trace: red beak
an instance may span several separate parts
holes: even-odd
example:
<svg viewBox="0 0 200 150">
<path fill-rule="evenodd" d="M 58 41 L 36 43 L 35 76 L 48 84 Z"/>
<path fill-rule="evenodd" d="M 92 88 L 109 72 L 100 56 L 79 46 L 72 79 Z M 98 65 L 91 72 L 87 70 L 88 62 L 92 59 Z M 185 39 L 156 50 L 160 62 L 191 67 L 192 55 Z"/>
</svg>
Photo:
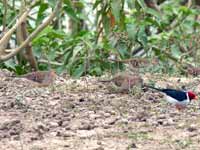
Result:
<svg viewBox="0 0 200 150">
<path fill-rule="evenodd" d="M 197 100 L 198 100 L 198 96 L 195 96 L 194 99 Z"/>
</svg>

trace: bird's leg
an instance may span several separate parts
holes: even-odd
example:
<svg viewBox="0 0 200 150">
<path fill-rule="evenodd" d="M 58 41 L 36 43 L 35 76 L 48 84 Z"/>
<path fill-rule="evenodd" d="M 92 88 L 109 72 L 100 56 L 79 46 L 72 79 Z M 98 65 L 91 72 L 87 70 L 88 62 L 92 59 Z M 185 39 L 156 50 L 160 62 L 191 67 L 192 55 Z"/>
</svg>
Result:
<svg viewBox="0 0 200 150">
<path fill-rule="evenodd" d="M 180 111 L 186 108 L 185 107 L 185 106 L 178 104 L 175 105 L 176 109 L 178 109 Z"/>
</svg>

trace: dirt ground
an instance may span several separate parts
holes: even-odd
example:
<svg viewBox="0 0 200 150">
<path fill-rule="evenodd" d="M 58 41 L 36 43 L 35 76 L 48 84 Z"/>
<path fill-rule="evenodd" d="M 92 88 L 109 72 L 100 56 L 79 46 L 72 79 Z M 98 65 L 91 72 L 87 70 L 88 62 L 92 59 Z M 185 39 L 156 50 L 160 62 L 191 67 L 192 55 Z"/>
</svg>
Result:
<svg viewBox="0 0 200 150">
<path fill-rule="evenodd" d="M 198 101 L 194 101 L 184 110 L 180 112 L 165 101 L 160 93 L 150 90 L 137 92 L 134 94 L 108 93 L 108 84 L 98 82 L 98 78 L 92 77 L 84 77 L 80 79 L 65 78 L 59 77 L 56 79 L 55 84 L 48 87 L 38 87 L 33 85 L 32 82 L 25 79 L 6 77 L 2 75 L 0 78 L 0 149 L 3 150 L 132 150 L 136 149 L 141 150 L 177 150 L 181 149 L 196 150 L 200 150 L 200 107 Z M 193 90 L 198 94 L 200 94 L 199 82 L 198 78 L 169 77 L 161 75 L 152 75 L 148 74 L 143 76 L 145 82 L 154 81 L 156 86 L 164 87 L 169 86 L 175 87 L 185 85 L 187 89 Z"/>
</svg>

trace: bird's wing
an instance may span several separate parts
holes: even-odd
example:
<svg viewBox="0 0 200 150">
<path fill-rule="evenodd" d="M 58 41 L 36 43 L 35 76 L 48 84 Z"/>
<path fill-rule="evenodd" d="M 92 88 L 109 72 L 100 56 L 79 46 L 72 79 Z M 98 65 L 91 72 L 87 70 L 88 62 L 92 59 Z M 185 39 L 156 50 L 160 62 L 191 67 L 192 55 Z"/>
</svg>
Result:
<svg viewBox="0 0 200 150">
<path fill-rule="evenodd" d="M 163 92 L 167 95 L 179 101 L 182 101 L 187 100 L 187 96 L 186 92 L 177 90 L 167 89 L 163 89 L 162 92 Z"/>
</svg>

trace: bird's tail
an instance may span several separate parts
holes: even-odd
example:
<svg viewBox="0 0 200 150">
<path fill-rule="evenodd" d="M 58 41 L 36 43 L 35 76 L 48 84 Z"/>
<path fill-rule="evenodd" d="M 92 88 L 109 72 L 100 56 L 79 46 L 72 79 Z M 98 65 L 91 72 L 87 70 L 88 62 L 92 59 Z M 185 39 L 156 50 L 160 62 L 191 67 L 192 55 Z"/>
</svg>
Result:
<svg viewBox="0 0 200 150">
<path fill-rule="evenodd" d="M 163 90 L 149 85 L 146 85 L 145 83 L 144 87 L 150 88 L 158 91 L 162 91 Z"/>
</svg>

